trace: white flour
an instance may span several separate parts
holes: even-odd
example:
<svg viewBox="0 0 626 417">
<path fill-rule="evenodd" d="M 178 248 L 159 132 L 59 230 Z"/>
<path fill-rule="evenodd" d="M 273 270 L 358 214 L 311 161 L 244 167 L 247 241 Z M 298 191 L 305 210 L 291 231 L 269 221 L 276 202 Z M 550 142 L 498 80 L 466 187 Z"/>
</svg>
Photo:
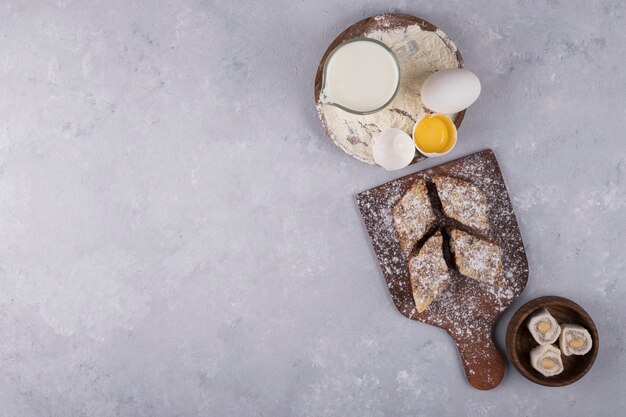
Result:
<svg viewBox="0 0 626 417">
<path fill-rule="evenodd" d="M 400 85 L 396 97 L 385 109 L 371 115 L 356 115 L 327 104 L 318 103 L 318 112 L 333 141 L 345 152 L 363 162 L 374 164 L 371 147 L 373 138 L 382 130 L 393 127 L 401 129 L 410 134 L 414 123 L 426 113 L 421 101 L 421 87 L 426 78 L 435 71 L 450 68 L 457 68 L 461 66 L 456 56 L 456 47 L 442 31 L 433 32 L 422 30 L 418 24 L 391 30 L 377 30 L 364 35 L 367 37 L 379 40 L 392 48 L 400 47 L 410 40 L 416 40 L 419 46 L 419 51 L 400 63 L 401 75 Z"/>
</svg>

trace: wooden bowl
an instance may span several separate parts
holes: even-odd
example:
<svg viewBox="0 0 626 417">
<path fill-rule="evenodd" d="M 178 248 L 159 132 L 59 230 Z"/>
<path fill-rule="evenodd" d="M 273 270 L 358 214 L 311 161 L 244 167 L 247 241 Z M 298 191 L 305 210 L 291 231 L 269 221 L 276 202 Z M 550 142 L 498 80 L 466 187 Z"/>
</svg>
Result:
<svg viewBox="0 0 626 417">
<path fill-rule="evenodd" d="M 526 378 L 538 384 L 553 387 L 561 387 L 574 383 L 585 375 L 591 368 L 596 358 L 599 347 L 599 338 L 596 326 L 591 318 L 583 308 L 569 299 L 556 296 L 546 296 L 532 300 L 521 307 L 514 315 L 509 323 L 506 334 L 506 351 L 514 367 Z M 528 330 L 527 325 L 529 316 L 540 308 L 546 308 L 559 324 L 568 323 L 581 325 L 588 330 L 592 338 L 593 345 L 591 351 L 584 355 L 574 355 L 568 356 L 562 355 L 564 369 L 561 374 L 546 378 L 532 367 L 530 361 L 530 351 L 538 345 Z"/>
</svg>

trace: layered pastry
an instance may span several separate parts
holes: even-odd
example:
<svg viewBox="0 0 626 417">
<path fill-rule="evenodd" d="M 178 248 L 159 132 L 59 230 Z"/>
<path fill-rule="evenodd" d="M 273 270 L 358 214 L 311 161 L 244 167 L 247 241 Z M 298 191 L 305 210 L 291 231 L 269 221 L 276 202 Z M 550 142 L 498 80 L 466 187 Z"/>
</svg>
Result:
<svg viewBox="0 0 626 417">
<path fill-rule="evenodd" d="M 436 186 L 438 195 L 444 212 L 447 217 L 454 219 L 465 225 L 484 232 L 489 230 L 489 224 L 487 200 L 484 192 L 478 187 L 466 181 L 447 176 L 434 175 L 433 180 Z"/>
<path fill-rule="evenodd" d="M 553 343 L 558 339 L 561 332 L 561 327 L 553 316 L 552 316 L 547 309 L 543 308 L 531 315 L 527 327 L 535 340 L 541 345 L 548 345 Z"/>
<path fill-rule="evenodd" d="M 450 248 L 455 256 L 455 263 L 458 270 L 464 276 L 499 287 L 507 286 L 504 276 L 502 260 L 502 251 L 500 246 L 457 229 L 453 229 L 450 233 Z"/>
<path fill-rule="evenodd" d="M 590 333 L 584 327 L 573 324 L 564 324 L 561 329 L 561 332 L 559 340 L 559 345 L 562 352 L 565 356 L 576 355 L 583 355 L 587 353 L 591 350 L 593 343 Z"/>
<path fill-rule="evenodd" d="M 532 367 L 543 375 L 548 377 L 560 374 L 564 369 L 561 357 L 561 351 L 557 348 L 550 344 L 546 345 L 540 345 L 530 351 L 530 359 Z"/>
<path fill-rule="evenodd" d="M 415 245 L 425 234 L 435 220 L 435 216 L 431 206 L 425 181 L 419 177 L 412 186 L 392 209 L 393 218 L 399 243 L 403 252 L 408 255 L 413 249 Z"/>
<path fill-rule="evenodd" d="M 412 254 L 409 258 L 409 273 L 413 296 L 415 303 L 417 312 L 420 313 L 427 309 L 430 305 L 448 285 L 450 277 L 448 272 L 448 268 L 443 256 L 443 238 L 441 232 L 438 231 L 428 239 L 417 254 Z"/>
</svg>

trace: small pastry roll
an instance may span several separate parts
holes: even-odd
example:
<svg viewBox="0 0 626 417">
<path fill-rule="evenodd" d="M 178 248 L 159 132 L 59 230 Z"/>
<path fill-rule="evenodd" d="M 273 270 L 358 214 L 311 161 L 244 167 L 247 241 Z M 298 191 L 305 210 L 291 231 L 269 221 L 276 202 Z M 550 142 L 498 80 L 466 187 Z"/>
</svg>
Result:
<svg viewBox="0 0 626 417">
<path fill-rule="evenodd" d="M 549 345 L 553 343 L 558 339 L 561 332 L 561 328 L 554 317 L 549 313 L 547 309 L 543 308 L 532 314 L 527 326 L 534 339 L 541 345 Z"/>
<path fill-rule="evenodd" d="M 539 345 L 530 352 L 531 365 L 544 376 L 548 377 L 560 374 L 564 370 L 561 355 L 561 351 L 552 345 Z"/>
<path fill-rule="evenodd" d="M 573 324 L 563 324 L 559 340 L 559 345 L 562 352 L 565 356 L 576 355 L 584 355 L 591 350 L 593 342 L 590 334 L 584 327 Z"/>
</svg>

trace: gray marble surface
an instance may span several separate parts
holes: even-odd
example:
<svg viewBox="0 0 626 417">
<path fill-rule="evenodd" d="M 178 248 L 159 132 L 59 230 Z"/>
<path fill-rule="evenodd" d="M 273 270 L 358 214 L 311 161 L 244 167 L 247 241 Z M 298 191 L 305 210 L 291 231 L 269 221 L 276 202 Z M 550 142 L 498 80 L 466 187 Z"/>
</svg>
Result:
<svg viewBox="0 0 626 417">
<path fill-rule="evenodd" d="M 551 416 L 620 415 L 626 406 L 625 304 L 626 114 L 626 7 L 621 1 L 354 1 L 339 3 L 331 1 L 9 1 L 0 1 L 0 416 L 392 416 L 411 415 L 528 416 L 549 410 Z M 602 343 L 596 365 L 584 379 L 564 389 L 535 386 L 509 367 L 502 385 L 490 392 L 479 392 L 467 384 L 453 343 L 443 331 L 402 318 L 391 302 L 356 208 L 355 193 L 441 161 L 431 161 L 391 174 L 348 158 L 325 137 L 314 112 L 312 85 L 317 62 L 332 38 L 352 22 L 386 10 L 418 15 L 440 26 L 460 47 L 467 66 L 481 77 L 484 92 L 465 117 L 457 147 L 445 161 L 490 147 L 498 156 L 517 214 L 531 267 L 529 285 L 513 308 L 536 296 L 554 294 L 570 297 L 585 307 L 598 324 Z M 501 347 L 510 309 L 497 326 L 497 340 Z"/>
</svg>

